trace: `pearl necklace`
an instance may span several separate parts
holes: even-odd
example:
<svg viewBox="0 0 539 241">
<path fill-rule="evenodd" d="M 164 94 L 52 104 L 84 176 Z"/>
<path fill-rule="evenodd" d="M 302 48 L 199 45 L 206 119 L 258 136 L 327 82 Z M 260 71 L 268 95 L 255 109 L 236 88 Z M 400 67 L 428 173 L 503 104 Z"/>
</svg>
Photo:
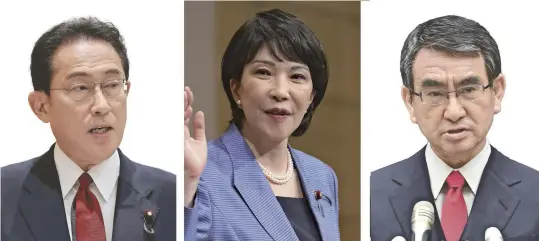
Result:
<svg viewBox="0 0 539 241">
<path fill-rule="evenodd" d="M 287 168 L 286 172 L 284 176 L 278 176 L 273 174 L 268 170 L 259 162 L 258 163 L 267 179 L 273 183 L 279 185 L 285 184 L 286 183 L 292 178 L 294 170 L 293 163 L 290 151 L 287 151 L 288 159 Z"/>
</svg>

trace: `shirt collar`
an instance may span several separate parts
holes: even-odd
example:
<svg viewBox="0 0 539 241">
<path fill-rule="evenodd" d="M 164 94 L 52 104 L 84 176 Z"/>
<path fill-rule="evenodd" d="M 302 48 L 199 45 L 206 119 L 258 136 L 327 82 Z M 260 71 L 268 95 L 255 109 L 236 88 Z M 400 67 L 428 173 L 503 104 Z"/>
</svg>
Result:
<svg viewBox="0 0 539 241">
<path fill-rule="evenodd" d="M 425 156 L 428 169 L 433 197 L 436 199 L 444 186 L 446 179 L 452 171 L 457 170 L 462 174 L 474 195 L 476 194 L 483 171 L 488 161 L 491 151 L 491 147 L 488 141 L 487 141 L 484 147 L 475 157 L 462 167 L 459 169 L 454 169 L 449 166 L 434 153 L 430 144 L 428 144 L 425 152 Z"/>
<path fill-rule="evenodd" d="M 90 169 L 88 173 L 92 178 L 100 194 L 106 202 L 110 199 L 113 190 L 119 176 L 120 162 L 118 151 L 115 151 L 111 157 Z M 67 195 L 77 182 L 80 175 L 85 172 L 63 152 L 57 144 L 54 146 L 54 159 L 59 177 L 63 199 Z"/>
</svg>

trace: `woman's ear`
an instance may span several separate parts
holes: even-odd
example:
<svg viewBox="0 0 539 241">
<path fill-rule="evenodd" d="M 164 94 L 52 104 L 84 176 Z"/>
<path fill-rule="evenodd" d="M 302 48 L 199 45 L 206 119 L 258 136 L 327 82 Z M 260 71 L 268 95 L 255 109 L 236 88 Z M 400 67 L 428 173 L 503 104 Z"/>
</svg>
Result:
<svg viewBox="0 0 539 241">
<path fill-rule="evenodd" d="M 230 87 L 234 100 L 236 101 L 240 100 L 240 82 L 234 79 L 231 79 L 229 83 L 230 83 Z"/>
<path fill-rule="evenodd" d="M 316 96 L 316 91 L 313 91 L 310 97 L 309 103 L 312 104 L 313 101 L 315 96 Z"/>
</svg>

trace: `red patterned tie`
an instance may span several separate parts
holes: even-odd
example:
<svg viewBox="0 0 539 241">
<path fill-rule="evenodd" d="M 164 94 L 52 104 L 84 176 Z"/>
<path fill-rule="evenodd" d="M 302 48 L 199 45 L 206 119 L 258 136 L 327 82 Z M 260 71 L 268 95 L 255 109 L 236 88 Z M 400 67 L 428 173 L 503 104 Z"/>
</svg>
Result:
<svg viewBox="0 0 539 241">
<path fill-rule="evenodd" d="M 465 227 L 467 220 L 467 209 L 465 201 L 463 196 L 462 189 L 465 182 L 464 178 L 459 171 L 454 171 L 447 177 L 446 182 L 449 187 L 448 191 L 443 202 L 442 211 L 442 218 L 441 222 L 444 233 L 447 241 L 458 241 L 460 238 Z"/>
<path fill-rule="evenodd" d="M 88 173 L 83 173 L 79 179 L 79 188 L 75 198 L 76 212 L 76 241 L 106 241 L 106 237 L 101 209 L 98 201 L 95 195 L 89 190 L 89 186 L 92 180 Z"/>
</svg>

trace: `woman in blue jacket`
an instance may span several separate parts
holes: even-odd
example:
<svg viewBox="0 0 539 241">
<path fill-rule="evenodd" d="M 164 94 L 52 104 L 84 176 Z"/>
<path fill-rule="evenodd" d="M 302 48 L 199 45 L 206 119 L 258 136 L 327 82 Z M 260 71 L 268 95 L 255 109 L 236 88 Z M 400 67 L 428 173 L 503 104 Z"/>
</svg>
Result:
<svg viewBox="0 0 539 241">
<path fill-rule="evenodd" d="M 328 66 L 321 44 L 312 31 L 297 16 L 275 9 L 259 13 L 240 27 L 231 39 L 222 59 L 222 84 L 229 100 L 233 118 L 227 131 L 217 139 L 207 142 L 205 136 L 203 112 L 197 112 L 193 120 L 193 131 L 192 136 L 188 127 L 193 115 L 193 93 L 187 86 L 184 91 L 185 107 L 184 208 L 185 240 L 252 240 L 256 241 L 273 240 L 283 241 L 304 240 L 318 240 L 333 241 L 340 240 L 338 218 L 339 207 L 338 202 L 337 179 L 333 170 L 317 158 L 290 147 L 289 136 L 301 136 L 306 132 L 317 107 L 322 101 L 328 82 Z"/>
</svg>

